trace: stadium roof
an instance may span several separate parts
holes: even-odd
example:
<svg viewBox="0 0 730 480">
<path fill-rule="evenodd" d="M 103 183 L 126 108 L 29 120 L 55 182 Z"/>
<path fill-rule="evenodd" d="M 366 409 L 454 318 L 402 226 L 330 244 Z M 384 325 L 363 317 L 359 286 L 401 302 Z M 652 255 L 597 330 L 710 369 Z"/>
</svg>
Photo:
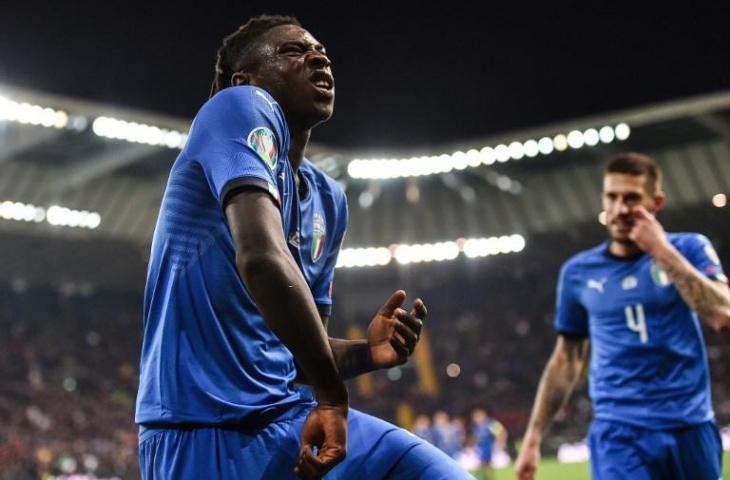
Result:
<svg viewBox="0 0 730 480">
<path fill-rule="evenodd" d="M 314 143 L 307 155 L 343 185 L 349 198 L 351 218 L 347 246 L 384 246 L 399 242 L 434 242 L 462 238 L 557 230 L 596 217 L 599 210 L 599 184 L 601 160 L 618 151 L 635 150 L 656 154 L 665 168 L 671 208 L 709 203 L 714 194 L 730 191 L 730 92 L 721 92 L 624 111 L 619 111 L 459 142 L 385 151 L 334 148 Z M 91 238 L 101 236 L 145 245 L 150 241 L 168 171 L 184 141 L 190 120 L 0 85 L 0 230 L 34 234 Z M 400 178 L 352 178 L 365 172 L 390 173 Z M 356 169 L 350 163 L 357 158 L 361 162 Z M 361 163 L 379 158 L 379 163 Z"/>
</svg>

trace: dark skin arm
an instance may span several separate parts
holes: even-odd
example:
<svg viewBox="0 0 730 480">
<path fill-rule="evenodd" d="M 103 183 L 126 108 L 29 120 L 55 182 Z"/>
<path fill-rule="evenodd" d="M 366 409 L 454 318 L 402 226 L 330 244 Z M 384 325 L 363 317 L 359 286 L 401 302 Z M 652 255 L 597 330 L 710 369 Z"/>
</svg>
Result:
<svg viewBox="0 0 730 480">
<path fill-rule="evenodd" d="M 420 337 L 424 319 L 427 313 L 426 307 L 420 299 L 416 299 L 410 312 L 403 310 L 401 306 L 405 298 L 405 292 L 397 290 L 379 310 L 369 325 L 367 339 L 352 340 L 328 338 L 341 379 L 346 380 L 378 369 L 387 368 L 405 363 L 414 350 Z M 296 380 L 301 383 L 309 383 L 306 376 L 300 369 Z M 326 331 L 330 318 L 324 315 L 321 319 Z"/>
<path fill-rule="evenodd" d="M 237 269 L 247 289 L 255 301 L 267 324 L 292 353 L 297 363 L 311 383 L 318 405 L 306 419 L 302 432 L 302 444 L 297 471 L 300 475 L 313 478 L 319 476 L 344 458 L 346 449 L 348 394 L 337 368 L 335 359 L 309 287 L 286 244 L 280 213 L 269 194 L 260 190 L 244 190 L 230 198 L 225 207 L 225 213 L 235 245 Z M 313 452 L 313 446 L 320 447 L 316 456 Z"/>
<path fill-rule="evenodd" d="M 573 338 L 560 335 L 558 339 L 553 352 L 543 372 L 523 443 L 515 468 L 516 476 L 519 480 L 534 480 L 540 459 L 540 446 L 542 439 L 554 417 L 567 401 L 579 381 L 585 374 L 588 363 L 589 353 L 589 342 L 587 338 Z"/>
</svg>

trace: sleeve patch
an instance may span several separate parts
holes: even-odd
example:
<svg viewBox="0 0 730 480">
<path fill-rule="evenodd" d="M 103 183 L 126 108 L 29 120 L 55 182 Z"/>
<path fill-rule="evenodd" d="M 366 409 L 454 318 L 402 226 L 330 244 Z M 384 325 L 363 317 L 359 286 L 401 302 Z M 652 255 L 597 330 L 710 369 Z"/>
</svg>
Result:
<svg viewBox="0 0 730 480">
<path fill-rule="evenodd" d="M 255 151 L 264 162 L 268 165 L 271 170 L 275 170 L 278 161 L 279 151 L 275 135 L 269 128 L 263 127 L 255 127 L 249 134 L 247 140 L 248 145 Z"/>
</svg>

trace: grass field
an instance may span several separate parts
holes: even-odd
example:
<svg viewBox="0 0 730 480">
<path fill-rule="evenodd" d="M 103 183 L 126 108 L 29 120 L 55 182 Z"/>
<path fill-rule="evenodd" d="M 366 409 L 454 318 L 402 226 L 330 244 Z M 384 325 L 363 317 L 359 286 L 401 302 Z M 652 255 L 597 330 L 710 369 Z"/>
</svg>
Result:
<svg viewBox="0 0 730 480">
<path fill-rule="evenodd" d="M 542 463 L 537 478 L 539 480 L 586 480 L 590 478 L 588 464 L 579 464 L 563 465 L 558 463 L 553 459 L 545 459 Z M 511 467 L 495 471 L 495 480 L 514 480 L 514 471 Z M 723 469 L 724 477 L 730 479 L 730 456 L 727 451 L 724 456 Z M 480 476 L 476 477 L 481 480 Z"/>
</svg>

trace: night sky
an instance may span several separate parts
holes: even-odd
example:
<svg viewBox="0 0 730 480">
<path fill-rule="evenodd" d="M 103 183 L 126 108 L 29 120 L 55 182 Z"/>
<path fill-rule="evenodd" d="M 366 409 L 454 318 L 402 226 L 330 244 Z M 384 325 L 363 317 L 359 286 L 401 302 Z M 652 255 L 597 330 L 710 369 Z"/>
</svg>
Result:
<svg viewBox="0 0 730 480">
<path fill-rule="evenodd" d="M 631 7 L 617 3 L 554 2 L 538 11 L 527 3 L 512 2 L 511 7 L 498 7 L 496 2 L 443 2 L 441 7 L 394 7 L 385 2 L 360 2 L 355 6 L 327 9 L 310 2 L 198 2 L 198 7 L 184 7 L 181 2 L 26 1 L 4 0 L 0 7 L 0 82 L 190 118 L 206 98 L 212 76 L 214 54 L 223 36 L 253 15 L 261 13 L 294 14 L 327 47 L 332 59 L 337 88 L 335 117 L 314 133 L 315 140 L 334 145 L 363 147 L 412 146 L 441 143 L 691 95 L 730 88 L 730 8 L 670 10 Z M 488 10 L 473 8 L 459 5 L 488 5 Z"/>
</svg>

